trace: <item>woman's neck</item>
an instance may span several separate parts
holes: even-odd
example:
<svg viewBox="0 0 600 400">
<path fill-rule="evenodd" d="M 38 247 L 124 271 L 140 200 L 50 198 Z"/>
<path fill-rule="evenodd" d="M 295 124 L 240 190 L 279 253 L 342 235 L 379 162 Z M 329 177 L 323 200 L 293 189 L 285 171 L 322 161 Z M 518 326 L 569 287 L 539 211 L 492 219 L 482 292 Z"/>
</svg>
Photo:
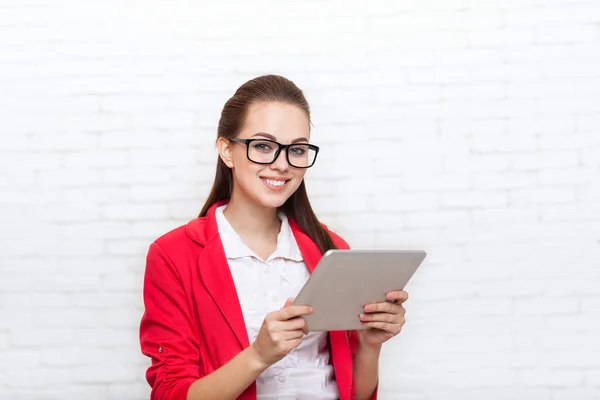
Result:
<svg viewBox="0 0 600 400">
<path fill-rule="evenodd" d="M 281 222 L 277 215 L 277 209 L 264 207 L 239 199 L 235 196 L 232 196 L 228 203 L 223 213 L 235 231 L 242 237 L 246 237 L 257 236 L 267 238 L 276 237 L 280 230 Z"/>
</svg>

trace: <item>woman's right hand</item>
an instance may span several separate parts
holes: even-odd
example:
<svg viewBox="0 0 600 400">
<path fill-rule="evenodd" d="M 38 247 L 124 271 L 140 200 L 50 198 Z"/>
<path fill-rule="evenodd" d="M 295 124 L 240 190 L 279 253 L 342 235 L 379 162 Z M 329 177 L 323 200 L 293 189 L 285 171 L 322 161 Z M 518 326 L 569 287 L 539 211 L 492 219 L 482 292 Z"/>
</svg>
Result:
<svg viewBox="0 0 600 400">
<path fill-rule="evenodd" d="M 284 358 L 287 354 L 300 345 L 302 341 L 303 335 L 308 333 L 306 322 L 301 316 L 311 314 L 314 310 L 309 306 L 292 306 L 293 299 L 289 298 L 282 309 L 269 313 L 265 318 L 256 339 L 251 345 L 258 356 L 260 363 L 266 368 Z"/>
</svg>

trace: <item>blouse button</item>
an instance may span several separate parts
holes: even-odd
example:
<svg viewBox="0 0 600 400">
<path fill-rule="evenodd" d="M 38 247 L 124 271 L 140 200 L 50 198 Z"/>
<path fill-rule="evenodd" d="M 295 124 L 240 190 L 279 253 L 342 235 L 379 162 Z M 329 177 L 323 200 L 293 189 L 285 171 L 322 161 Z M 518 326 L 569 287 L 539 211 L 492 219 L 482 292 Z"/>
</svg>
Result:
<svg viewBox="0 0 600 400">
<path fill-rule="evenodd" d="M 283 381 L 284 383 L 286 379 L 285 376 L 281 375 L 278 377 L 279 382 L 283 383 Z"/>
<path fill-rule="evenodd" d="M 161 353 L 163 352 L 163 349 L 161 345 L 158 349 L 158 352 Z"/>
</svg>

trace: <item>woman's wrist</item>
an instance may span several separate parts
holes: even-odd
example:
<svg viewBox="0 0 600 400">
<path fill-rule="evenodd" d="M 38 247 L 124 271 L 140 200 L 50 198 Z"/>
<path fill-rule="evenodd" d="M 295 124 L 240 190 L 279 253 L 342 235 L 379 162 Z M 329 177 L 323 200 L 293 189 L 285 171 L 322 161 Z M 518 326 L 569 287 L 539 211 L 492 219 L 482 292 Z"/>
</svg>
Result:
<svg viewBox="0 0 600 400">
<path fill-rule="evenodd" d="M 358 349 L 362 349 L 363 351 L 375 353 L 379 354 L 381 350 L 382 346 L 382 344 L 369 344 L 364 340 L 363 336 L 359 333 L 358 338 L 359 338 L 358 343 Z"/>
<path fill-rule="evenodd" d="M 257 350 L 253 343 L 244 350 L 248 357 L 251 370 L 259 373 L 260 374 L 270 366 L 270 364 L 264 361 Z"/>
</svg>

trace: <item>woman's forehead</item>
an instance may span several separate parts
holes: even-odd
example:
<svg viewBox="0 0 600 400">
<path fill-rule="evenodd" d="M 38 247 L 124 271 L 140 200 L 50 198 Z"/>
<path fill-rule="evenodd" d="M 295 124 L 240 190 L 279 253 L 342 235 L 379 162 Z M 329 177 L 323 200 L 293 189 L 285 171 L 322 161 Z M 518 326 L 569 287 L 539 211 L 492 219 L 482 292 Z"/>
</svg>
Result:
<svg viewBox="0 0 600 400">
<path fill-rule="evenodd" d="M 242 132 L 244 137 L 249 137 L 261 133 L 266 133 L 263 137 L 282 142 L 290 142 L 303 138 L 309 138 L 310 134 L 309 120 L 304 110 L 294 105 L 270 102 L 272 103 L 263 103 L 253 104 L 248 111 Z"/>
</svg>

